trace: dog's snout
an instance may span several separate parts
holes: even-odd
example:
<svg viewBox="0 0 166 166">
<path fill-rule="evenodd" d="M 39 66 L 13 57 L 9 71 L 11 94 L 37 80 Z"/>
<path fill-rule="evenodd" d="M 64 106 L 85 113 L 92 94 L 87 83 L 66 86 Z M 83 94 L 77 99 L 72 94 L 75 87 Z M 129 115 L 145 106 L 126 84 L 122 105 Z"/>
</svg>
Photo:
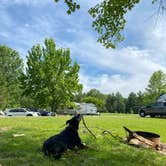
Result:
<svg viewBox="0 0 166 166">
<path fill-rule="evenodd" d="M 76 117 L 79 121 L 82 119 L 83 115 L 79 114 L 77 114 Z"/>
</svg>

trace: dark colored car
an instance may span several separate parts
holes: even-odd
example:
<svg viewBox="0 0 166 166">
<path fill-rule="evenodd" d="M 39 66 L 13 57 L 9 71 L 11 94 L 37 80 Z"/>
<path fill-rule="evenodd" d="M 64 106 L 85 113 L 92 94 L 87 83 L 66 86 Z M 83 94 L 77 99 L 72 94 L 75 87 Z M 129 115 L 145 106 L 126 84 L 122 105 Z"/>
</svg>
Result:
<svg viewBox="0 0 166 166">
<path fill-rule="evenodd" d="M 39 113 L 38 109 L 34 108 L 26 108 L 32 112 L 36 112 L 40 117 L 40 111 Z"/>
<path fill-rule="evenodd" d="M 51 112 L 43 110 L 38 110 L 38 111 L 40 114 L 40 116 L 55 116 L 55 113 L 53 112 Z"/>
<path fill-rule="evenodd" d="M 55 116 L 56 114 L 55 113 L 44 110 L 33 108 L 27 108 L 33 112 L 37 112 L 39 116 Z"/>
<path fill-rule="evenodd" d="M 164 102 L 158 102 L 145 106 L 140 108 L 142 109 L 139 110 L 139 114 L 141 117 L 145 117 L 146 115 L 150 115 L 152 117 L 159 115 L 162 116 L 162 115 L 166 115 L 166 101 Z"/>
</svg>

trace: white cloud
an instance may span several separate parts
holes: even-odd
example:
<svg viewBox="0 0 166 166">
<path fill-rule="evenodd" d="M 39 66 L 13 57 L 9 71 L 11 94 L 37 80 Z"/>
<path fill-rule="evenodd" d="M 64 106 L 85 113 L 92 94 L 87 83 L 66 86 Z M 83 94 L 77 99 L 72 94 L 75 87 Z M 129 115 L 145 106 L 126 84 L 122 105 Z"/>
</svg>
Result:
<svg viewBox="0 0 166 166">
<path fill-rule="evenodd" d="M 166 48 L 165 44 L 166 38 L 166 30 L 165 26 L 166 28 L 165 16 L 163 16 L 163 17 L 159 19 L 155 27 L 153 26 L 149 26 L 147 30 L 148 32 L 149 33 L 145 33 L 145 46 L 150 49 L 153 50 L 154 54 L 154 57 L 152 58 L 156 59 L 154 60 L 161 64 L 166 65 L 166 60 L 165 62 L 166 56 Z"/>
<path fill-rule="evenodd" d="M 88 36 L 88 34 L 83 34 L 83 36 L 81 42 L 77 42 L 77 45 L 75 42 L 71 43 L 65 43 L 64 45 L 68 46 L 74 52 L 73 54 L 77 55 L 81 60 L 88 64 L 96 67 L 99 69 L 105 68 L 108 70 L 115 70 L 122 73 L 131 74 L 143 73 L 150 74 L 156 70 L 162 69 L 160 70 L 166 71 L 166 68 L 160 64 L 153 61 L 152 57 L 154 56 L 158 57 L 158 55 L 154 55 L 154 52 L 149 50 L 140 49 L 136 47 L 129 47 L 120 48 L 115 50 L 111 50 L 111 49 L 107 50 L 98 43 L 97 44 L 95 40 Z"/>
<path fill-rule="evenodd" d="M 104 74 L 97 76 L 88 76 L 86 73 L 85 75 L 81 73 L 80 76 L 80 81 L 84 86 L 84 92 L 86 92 L 93 88 L 95 88 L 106 94 L 119 92 L 125 97 L 127 97 L 130 92 L 133 92 L 144 91 L 144 90 L 148 83 L 147 75 L 142 74 L 140 75 L 133 75 L 130 77 L 125 77 L 122 75 L 116 74 L 112 75 Z"/>
<path fill-rule="evenodd" d="M 96 43 L 92 36 L 89 36 L 89 34 L 81 33 L 81 41 L 76 44 L 75 42 L 71 43 L 65 43 L 72 51 L 74 55 L 77 55 L 84 65 L 81 65 L 81 69 L 80 80 L 83 83 L 85 92 L 93 88 L 99 89 L 102 93 L 110 93 L 119 91 L 123 95 L 126 97 L 131 92 L 138 92 L 139 90 L 144 91 L 148 84 L 148 82 L 152 73 L 158 70 L 163 70 L 161 71 L 166 72 L 166 66 L 155 60 L 161 58 L 160 54 L 156 54 L 155 50 L 145 49 L 141 49 L 137 47 L 132 47 L 130 46 L 113 50 L 109 49 L 107 50 L 100 45 L 101 44 Z M 97 75 L 90 75 L 91 71 L 91 67 L 95 68 L 99 72 L 103 70 L 105 71 L 101 74 Z M 88 72 L 86 68 L 87 64 L 90 67 Z M 109 75 L 109 71 L 115 71 Z"/>
<path fill-rule="evenodd" d="M 41 11 L 36 10 L 32 20 L 27 20 L 21 25 L 14 26 L 16 21 L 11 19 L 9 12 L 0 9 L 0 21 L 1 19 L 0 35 L 3 39 L 7 38 L 12 42 L 11 46 L 18 50 L 25 56 L 27 50 L 37 43 L 43 43 L 45 37 L 54 37 L 57 42 L 58 46 L 65 48 L 66 47 L 70 48 L 72 57 L 82 64 L 81 66 L 80 79 L 84 86 L 84 91 L 87 91 L 93 88 L 99 89 L 101 92 L 106 93 L 119 92 L 126 96 L 132 91 L 137 92 L 140 90 L 144 90 L 152 73 L 159 69 L 166 72 L 166 62 L 164 59 L 166 55 L 166 49 L 165 45 L 166 37 L 166 25 L 165 21 L 155 29 L 151 28 L 151 22 L 145 32 L 143 27 L 139 34 L 142 34 L 144 40 L 139 42 L 143 42 L 144 47 L 141 48 L 135 44 L 132 40 L 133 46 L 125 44 L 128 46 L 121 48 L 117 48 L 116 50 L 106 49 L 96 42 L 97 38 L 91 28 L 91 19 L 84 11 L 95 3 L 89 0 L 86 4 L 83 0 L 81 0 L 81 4 L 83 4 L 83 13 L 81 16 L 80 12 L 74 14 L 68 17 L 62 6 L 56 8 L 55 13 L 53 8 L 50 9 L 54 12 L 49 12 L 49 9 L 42 13 L 36 13 Z M 53 4 L 53 0 L 12 0 L 1 0 L 0 7 L 4 6 L 18 4 L 16 5 L 37 6 L 45 5 L 48 3 Z M 132 25 L 135 29 L 139 27 Z M 138 25 L 141 27 L 140 20 Z M 11 41 L 10 38 L 15 39 Z M 94 72 L 91 70 L 97 70 Z M 29 8 L 30 12 L 31 8 Z"/>
</svg>

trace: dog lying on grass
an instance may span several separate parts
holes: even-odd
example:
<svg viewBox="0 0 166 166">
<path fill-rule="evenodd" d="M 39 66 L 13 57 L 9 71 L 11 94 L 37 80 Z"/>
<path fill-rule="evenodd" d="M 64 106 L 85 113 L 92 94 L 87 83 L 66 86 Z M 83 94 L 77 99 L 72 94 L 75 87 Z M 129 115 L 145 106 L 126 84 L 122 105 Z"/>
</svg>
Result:
<svg viewBox="0 0 166 166">
<path fill-rule="evenodd" d="M 83 149 L 87 147 L 82 143 L 78 133 L 79 126 L 80 120 L 81 122 L 82 115 L 78 114 L 77 115 L 70 119 L 71 120 L 66 121 L 66 125 L 68 125 L 62 132 L 49 138 L 44 142 L 43 147 L 43 151 L 46 157 L 47 156 L 52 156 L 56 159 L 57 159 L 61 158 L 62 154 L 63 154 L 69 149 L 73 150 L 76 145 L 79 149 Z"/>
</svg>

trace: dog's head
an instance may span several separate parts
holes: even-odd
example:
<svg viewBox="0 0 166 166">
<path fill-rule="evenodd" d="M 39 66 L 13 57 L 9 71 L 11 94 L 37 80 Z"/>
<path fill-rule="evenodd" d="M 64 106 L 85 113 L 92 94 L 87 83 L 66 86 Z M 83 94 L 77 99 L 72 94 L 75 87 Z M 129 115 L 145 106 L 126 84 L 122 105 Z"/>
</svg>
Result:
<svg viewBox="0 0 166 166">
<path fill-rule="evenodd" d="M 82 115 L 80 114 L 75 115 L 73 118 L 69 119 L 71 120 L 66 121 L 66 126 L 68 123 L 69 126 L 74 128 L 79 129 L 79 124 L 82 118 Z"/>
</svg>

